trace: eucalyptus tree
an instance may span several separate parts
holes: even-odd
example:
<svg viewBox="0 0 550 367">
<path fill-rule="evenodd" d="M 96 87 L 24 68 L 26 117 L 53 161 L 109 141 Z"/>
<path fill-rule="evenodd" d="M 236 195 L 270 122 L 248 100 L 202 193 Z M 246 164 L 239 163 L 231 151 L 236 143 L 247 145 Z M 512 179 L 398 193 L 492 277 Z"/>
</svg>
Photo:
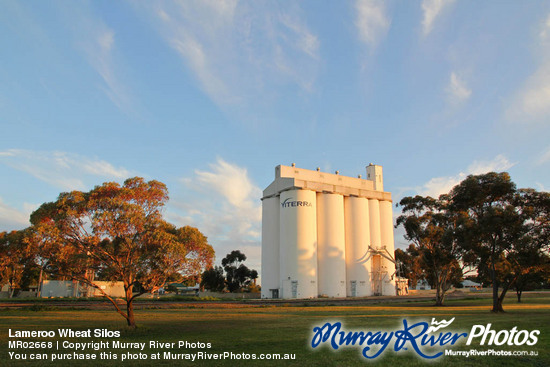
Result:
<svg viewBox="0 0 550 367">
<path fill-rule="evenodd" d="M 508 290 L 529 273 L 536 271 L 546 261 L 545 252 L 548 248 L 550 225 L 550 197 L 549 193 L 526 189 L 518 190 L 507 172 L 499 173 L 491 172 L 486 174 L 469 176 L 449 192 L 450 210 L 460 214 L 461 219 L 457 233 L 457 238 L 462 247 L 477 254 L 474 262 L 479 272 L 488 271 L 493 290 L 493 312 L 503 312 L 503 302 Z"/>
<path fill-rule="evenodd" d="M 105 183 L 88 192 L 74 191 L 60 194 L 55 202 L 45 203 L 31 215 L 32 228 L 42 256 L 45 260 L 45 269 L 51 273 L 78 281 L 96 289 L 113 304 L 117 312 L 125 318 L 130 327 L 136 327 L 133 306 L 133 302 L 139 295 L 157 290 L 164 285 L 167 279 L 177 273 L 189 275 L 200 274 L 203 268 L 211 266 L 214 253 L 205 236 L 193 227 L 178 228 L 162 219 L 162 209 L 168 199 L 168 191 L 164 184 L 155 180 L 147 182 L 140 177 L 127 179 L 122 186 L 113 182 Z M 98 272 L 106 280 L 124 282 L 126 310 L 122 309 L 112 297 L 93 280 Z"/>
<path fill-rule="evenodd" d="M 457 219 L 453 212 L 448 210 L 448 202 L 443 195 L 440 199 L 418 196 L 412 197 L 404 197 L 399 204 L 402 208 L 402 215 L 397 218 L 397 226 L 402 225 L 405 230 L 405 239 L 412 242 L 414 246 L 408 248 L 415 251 L 417 255 L 416 261 L 422 272 L 436 290 L 436 306 L 442 306 L 446 295 L 452 284 L 461 280 L 464 263 L 460 260 L 465 256 L 465 252 L 456 240 L 455 234 Z"/>
</svg>

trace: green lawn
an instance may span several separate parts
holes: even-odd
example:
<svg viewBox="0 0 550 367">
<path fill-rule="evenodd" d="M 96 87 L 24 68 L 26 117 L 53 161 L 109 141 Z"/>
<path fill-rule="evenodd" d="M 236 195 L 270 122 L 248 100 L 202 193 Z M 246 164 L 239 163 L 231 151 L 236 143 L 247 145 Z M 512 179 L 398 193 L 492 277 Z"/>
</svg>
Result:
<svg viewBox="0 0 550 367">
<path fill-rule="evenodd" d="M 444 356 L 428 364 L 459 366 L 550 366 L 550 295 L 525 297 L 524 303 L 518 304 L 511 298 L 505 304 L 506 314 L 491 314 L 489 299 L 471 299 L 448 301 L 446 307 L 433 307 L 430 302 L 410 302 L 379 304 L 371 306 L 251 306 L 246 304 L 202 303 L 191 303 L 170 309 L 146 309 L 137 311 L 138 330 L 130 330 L 124 327 L 124 320 L 113 311 L 101 310 L 40 310 L 0 310 L 0 365 L 12 366 L 25 365 L 69 366 L 82 365 L 90 366 L 119 365 L 137 366 L 146 365 L 242 365 L 277 366 L 282 365 L 305 366 L 347 366 L 371 364 L 376 365 L 407 366 L 426 365 L 426 361 L 418 358 L 411 350 L 396 353 L 392 350 L 393 342 L 382 355 L 374 360 L 367 360 L 361 356 L 361 347 L 347 347 L 334 351 L 324 344 L 314 350 L 309 347 L 314 326 L 321 326 L 328 321 L 341 321 L 345 330 L 362 330 L 366 331 L 395 330 L 402 328 L 404 317 L 410 322 L 426 321 L 456 318 L 448 330 L 469 332 L 473 325 L 491 323 L 493 330 L 511 329 L 516 326 L 520 330 L 540 330 L 537 346 L 527 347 L 466 345 L 462 342 L 450 348 L 457 350 L 468 350 L 474 348 L 480 350 L 536 350 L 540 354 L 536 357 L 458 357 Z M 33 353 L 50 353 L 53 351 L 8 349 L 8 330 L 55 330 L 59 328 L 71 328 L 77 330 L 100 328 L 121 332 L 120 338 L 103 339 L 137 343 L 145 342 L 147 346 L 144 353 L 148 356 L 148 360 L 120 361 L 53 361 L 11 361 L 8 352 Z M 161 358 L 165 350 L 175 353 L 191 353 L 199 351 L 210 353 L 288 353 L 296 355 L 296 359 L 291 361 L 226 360 L 216 361 L 201 360 L 197 362 L 183 361 L 151 360 L 151 355 L 160 352 Z M 181 341 L 211 343 L 211 349 L 148 349 L 149 341 L 176 342 Z M 24 340 L 49 341 L 67 340 L 73 342 L 99 341 L 99 338 L 33 338 Z M 103 351 L 124 354 L 126 350 L 107 349 Z M 101 351 L 88 350 L 80 353 L 94 353 L 98 355 Z M 70 349 L 62 353 L 73 353 Z"/>
</svg>

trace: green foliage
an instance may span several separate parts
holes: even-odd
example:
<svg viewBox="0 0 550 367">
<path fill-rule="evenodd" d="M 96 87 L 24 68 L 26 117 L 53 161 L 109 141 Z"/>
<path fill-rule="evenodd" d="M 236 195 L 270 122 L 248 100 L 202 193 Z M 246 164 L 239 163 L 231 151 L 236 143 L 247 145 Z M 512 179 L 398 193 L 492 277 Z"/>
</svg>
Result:
<svg viewBox="0 0 550 367">
<path fill-rule="evenodd" d="M 415 282 L 419 279 L 426 279 L 436 290 L 436 305 L 442 305 L 447 291 L 451 285 L 460 281 L 462 277 L 462 269 L 459 262 L 465 256 L 465 252 L 458 244 L 454 236 L 457 217 L 449 208 L 448 202 L 444 198 L 436 199 L 429 197 L 416 196 L 403 198 L 400 203 L 403 214 L 397 218 L 397 225 L 402 225 L 406 230 L 405 238 L 413 243 L 409 248 L 407 254 L 400 253 L 408 267 L 409 275 L 412 275 Z"/>
<path fill-rule="evenodd" d="M 0 285 L 9 284 L 9 296 L 12 297 L 19 290 L 25 290 L 31 285 L 37 283 L 40 269 L 37 263 L 36 246 L 31 240 L 29 228 L 24 230 L 7 232 L 0 232 Z"/>
<path fill-rule="evenodd" d="M 223 268 L 219 266 L 215 266 L 208 269 L 203 272 L 202 276 L 201 287 L 208 290 L 216 292 L 220 292 L 224 290 L 225 286 L 225 279 L 223 273 Z"/>
<path fill-rule="evenodd" d="M 189 226 L 178 228 L 163 220 L 161 211 L 168 198 L 168 191 L 163 183 L 156 181 L 147 182 L 137 177 L 126 180 L 122 186 L 113 182 L 105 183 L 88 192 L 75 191 L 61 194 L 56 202 L 44 204 L 31 215 L 32 226 L 41 257 L 46 260 L 44 267 L 51 274 L 77 280 L 98 289 L 108 298 L 119 313 L 127 319 L 128 325 L 135 326 L 132 302 L 139 294 L 156 291 L 169 279 L 181 274 L 199 276 L 203 268 L 211 265 L 214 252 L 204 235 L 197 229 Z M 104 280 L 123 281 L 125 290 L 126 312 L 122 311 L 113 299 L 94 283 L 95 275 Z"/>
<path fill-rule="evenodd" d="M 408 279 L 411 287 L 416 287 L 419 280 L 425 279 L 425 275 L 421 266 L 419 252 L 414 244 L 410 244 L 406 251 L 399 249 L 395 249 L 395 258 L 398 263 L 399 269 L 399 275 Z"/>
<path fill-rule="evenodd" d="M 478 270 L 478 280 L 493 284 L 493 312 L 503 311 L 502 304 L 507 291 L 515 286 L 519 300 L 523 288 L 539 276 L 543 278 L 549 271 L 549 257 L 547 251 L 550 240 L 550 194 L 529 189 L 517 189 L 507 173 L 490 172 L 482 175 L 471 175 L 453 188 L 449 194 L 441 195 L 438 199 L 418 196 L 405 198 L 399 203 L 403 208 L 403 213 L 396 222 L 405 228 L 406 238 L 414 243 L 415 248 L 410 247 L 408 255 L 403 252 L 398 253 L 408 267 L 409 275 L 418 278 L 420 272 L 411 270 L 415 261 L 419 263 L 422 275 L 437 288 L 438 299 L 443 295 L 450 284 L 458 284 L 462 275 L 461 266 L 475 266 Z M 416 261 L 410 260 L 414 251 L 418 253 Z M 499 295 L 499 286 L 502 290 Z"/>
<path fill-rule="evenodd" d="M 252 270 L 241 263 L 246 260 L 246 256 L 238 250 L 234 250 L 223 259 L 222 260 L 222 265 L 226 273 L 226 284 L 229 291 L 232 292 L 240 291 L 258 278 L 257 270 Z"/>
<path fill-rule="evenodd" d="M 540 193 L 530 189 L 517 190 L 508 173 L 496 173 L 492 172 L 483 175 L 469 176 L 452 190 L 449 196 L 452 210 L 462 214 L 457 233 L 462 246 L 476 254 L 471 262 L 477 266 L 481 277 L 488 277 L 493 287 L 493 312 L 503 312 L 502 304 L 507 291 L 525 275 L 538 269 L 544 260 L 541 252 L 548 244 L 550 197 L 548 193 Z M 499 286 L 502 290 L 499 295 Z"/>
</svg>

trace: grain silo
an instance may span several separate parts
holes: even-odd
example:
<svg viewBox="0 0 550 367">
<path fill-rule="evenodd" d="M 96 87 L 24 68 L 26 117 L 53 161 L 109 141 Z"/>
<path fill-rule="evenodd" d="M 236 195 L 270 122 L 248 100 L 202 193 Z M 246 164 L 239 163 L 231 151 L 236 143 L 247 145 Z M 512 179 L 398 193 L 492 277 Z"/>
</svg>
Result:
<svg viewBox="0 0 550 367">
<path fill-rule="evenodd" d="M 275 181 L 264 190 L 262 201 L 262 298 L 278 298 L 353 297 L 376 295 L 395 295 L 395 272 L 391 194 L 383 191 L 382 167 L 370 164 L 367 168 L 367 179 L 349 177 L 328 173 L 297 168 L 293 165 L 289 167 L 281 165 L 275 168 Z"/>
</svg>

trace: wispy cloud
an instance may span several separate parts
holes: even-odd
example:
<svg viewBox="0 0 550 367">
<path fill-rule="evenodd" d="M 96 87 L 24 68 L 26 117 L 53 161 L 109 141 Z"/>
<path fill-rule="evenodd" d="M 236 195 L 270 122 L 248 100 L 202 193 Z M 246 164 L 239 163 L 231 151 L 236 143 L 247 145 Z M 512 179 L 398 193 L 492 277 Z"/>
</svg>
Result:
<svg viewBox="0 0 550 367">
<path fill-rule="evenodd" d="M 540 61 L 537 69 L 526 81 L 520 90 L 516 94 L 511 106 L 507 111 L 508 117 L 513 120 L 530 123 L 548 123 L 548 117 L 550 114 L 550 15 L 548 15 L 544 22 L 540 25 L 540 30 L 538 34 L 537 49 L 540 53 Z"/>
<path fill-rule="evenodd" d="M 451 105 L 457 105 L 469 99 L 472 93 L 471 89 L 468 88 L 464 80 L 460 78 L 455 72 L 451 72 L 449 82 L 445 90 L 446 94 L 447 94 L 448 100 Z"/>
<path fill-rule="evenodd" d="M 30 225 L 29 220 L 30 213 L 37 207 L 25 203 L 23 210 L 19 210 L 8 205 L 0 198 L 0 231 L 6 231 L 17 230 L 22 229 Z"/>
<path fill-rule="evenodd" d="M 509 111 L 509 115 L 514 119 L 529 122 L 540 122 L 549 123 L 547 118 L 550 114 L 550 59 L 540 66 L 538 70 L 529 78 L 522 89 L 518 94 L 512 107 Z"/>
<path fill-rule="evenodd" d="M 542 165 L 548 162 L 550 162 L 550 146 L 548 147 L 547 147 L 545 151 L 541 153 L 536 162 L 537 165 Z"/>
<path fill-rule="evenodd" d="M 431 179 L 422 186 L 415 189 L 420 195 L 427 196 L 437 197 L 442 194 L 447 193 L 456 185 L 466 178 L 469 174 L 477 175 L 489 172 L 498 172 L 505 171 L 514 166 L 514 163 L 510 162 L 504 155 L 498 155 L 493 160 L 487 161 L 475 161 L 468 166 L 466 170 L 457 174 L 452 176 L 436 177 Z"/>
<path fill-rule="evenodd" d="M 218 158 L 216 162 L 209 165 L 209 170 L 196 170 L 194 176 L 181 179 L 185 191 L 171 200 L 168 215 L 169 219 L 181 225 L 189 224 L 199 227 L 209 238 L 209 242 L 214 246 L 219 260 L 232 250 L 237 249 L 242 249 L 250 259 L 250 264 L 258 268 L 260 260 L 261 212 L 261 190 L 251 180 L 246 169 L 237 165 Z"/>
<path fill-rule="evenodd" d="M 105 85 L 102 89 L 110 99 L 117 107 L 125 112 L 130 112 L 131 104 L 129 93 L 124 85 L 122 84 L 117 76 L 113 55 L 115 44 L 115 34 L 113 30 L 101 23 L 90 24 L 90 32 L 80 42 L 89 63 L 101 77 Z"/>
<path fill-rule="evenodd" d="M 355 24 L 357 28 L 359 39 L 366 44 L 375 48 L 382 38 L 386 35 L 391 23 L 386 11 L 384 1 L 374 0 L 356 0 L 355 4 L 356 14 L 356 20 Z"/>
<path fill-rule="evenodd" d="M 443 12 L 447 8 L 455 1 L 453 0 L 423 0 L 421 5 L 423 12 L 423 21 L 422 19 L 423 34 L 426 36 L 433 30 L 434 24 L 437 19 Z"/>
<path fill-rule="evenodd" d="M 541 24 L 540 29 L 539 36 L 540 40 L 544 42 L 549 40 L 550 38 L 550 13 L 546 18 L 544 22 Z"/>
<path fill-rule="evenodd" d="M 121 75 L 126 65 L 121 65 L 121 55 L 117 47 L 117 36 L 112 27 L 108 26 L 101 15 L 95 11 L 92 5 L 86 2 L 82 3 L 70 3 L 57 4 L 57 12 L 68 26 L 69 36 L 76 50 L 82 55 L 84 59 L 98 75 L 97 88 L 103 91 L 113 104 L 125 113 L 133 114 L 135 108 L 131 92 Z"/>
<path fill-rule="evenodd" d="M 319 61 L 319 40 L 302 19 L 300 10 L 296 4 L 282 8 L 273 3 L 226 1 L 212 1 L 188 1 L 176 3 L 157 3 L 152 9 L 149 4 L 139 9 L 144 12 L 158 30 L 169 46 L 175 50 L 195 77 L 203 91 L 217 104 L 223 106 L 258 102 L 258 95 L 272 93 L 275 85 L 297 86 L 304 91 L 312 91 L 316 78 Z"/>
<path fill-rule="evenodd" d="M 110 59 L 111 51 L 114 41 L 114 34 L 111 30 L 107 29 L 102 31 L 102 33 L 96 35 L 95 39 L 90 39 L 91 42 L 85 46 L 85 48 L 88 60 L 94 69 L 100 74 L 107 86 L 106 91 L 109 97 L 117 106 L 121 107 L 124 96 L 120 91 L 120 89 L 114 75 Z"/>
<path fill-rule="evenodd" d="M 127 178 L 132 174 L 124 168 L 118 168 L 107 162 L 99 159 L 94 159 L 71 153 L 55 151 L 36 151 L 16 149 L 10 149 L 12 150 L 0 151 L 0 162 L 10 167 L 27 173 L 42 181 L 62 190 L 82 190 L 87 188 L 88 180 L 93 177 L 101 177 L 105 179 L 123 179 Z M 91 181 L 91 184 L 97 184 L 97 181 Z"/>
</svg>

